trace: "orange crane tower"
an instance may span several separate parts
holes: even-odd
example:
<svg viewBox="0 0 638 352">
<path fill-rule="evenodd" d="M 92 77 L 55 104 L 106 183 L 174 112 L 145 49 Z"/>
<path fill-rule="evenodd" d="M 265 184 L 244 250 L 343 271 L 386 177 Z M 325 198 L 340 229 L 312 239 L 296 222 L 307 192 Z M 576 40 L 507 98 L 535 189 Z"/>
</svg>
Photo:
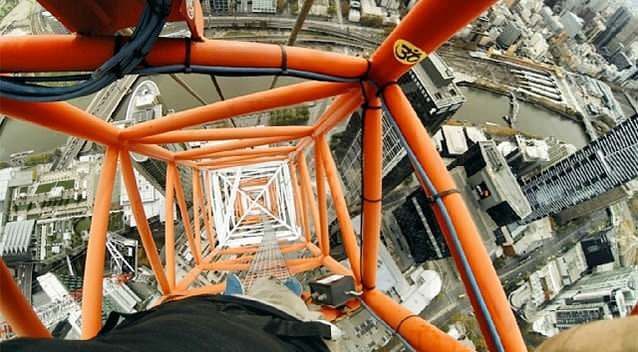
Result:
<svg viewBox="0 0 638 352">
<path fill-rule="evenodd" d="M 82 338 L 92 338 L 101 328 L 102 287 L 109 209 L 118 164 L 124 179 L 142 244 L 165 300 L 197 294 L 223 292 L 223 283 L 194 288 L 190 285 L 205 271 L 246 271 L 252 257 L 259 255 L 259 246 L 216 247 L 217 226 L 211 208 L 211 172 L 234 167 L 277 162 L 288 164 L 294 197 L 295 219 L 304 233 L 296 242 L 278 244 L 282 253 L 308 250 L 312 257 L 285 260 L 290 275 L 323 267 L 333 272 L 353 276 L 363 302 L 418 351 L 467 351 L 466 347 L 416 314 L 401 306 L 376 288 L 378 251 L 381 221 L 382 109 L 391 117 L 426 193 L 431 197 L 435 212 L 465 286 L 490 351 L 522 351 L 526 349 L 504 291 L 467 208 L 429 136 L 396 81 L 411 68 L 493 4 L 495 0 L 420 0 L 368 59 L 297 47 L 206 39 L 203 34 L 203 18 L 198 0 L 173 0 L 166 20 L 187 22 L 191 39 L 157 38 L 134 72 L 159 72 L 166 67 L 179 66 L 186 72 L 255 72 L 304 77 L 306 81 L 213 103 L 120 129 L 65 102 L 29 101 L 7 96 L 0 97 L 0 112 L 13 118 L 103 145 L 106 150 L 93 211 L 85 270 L 82 309 Z M 134 26 L 146 2 L 139 0 L 38 1 L 75 35 L 42 35 L 0 38 L 0 72 L 5 76 L 20 73 L 95 71 L 118 51 L 123 41 L 115 32 Z M 325 135 L 360 107 L 364 112 L 361 248 L 357 242 L 333 157 Z M 131 151 L 167 162 L 165 260 L 161 261 L 138 193 L 130 157 Z M 207 129 L 198 126 L 257 112 L 334 97 L 334 101 L 312 126 L 297 126 Z M 19 336 L 50 336 L 16 286 L 4 263 L 0 261 L 0 312 Z M 173 203 L 178 206 L 195 266 L 182 278 L 176 277 L 175 232 L 172 211 Z M 327 199 L 331 197 L 351 270 L 330 257 Z M 192 169 L 194 224 L 190 220 L 185 197 L 177 169 Z M 224 141 L 209 146 L 173 153 L 162 145 L 190 142 Z M 305 156 L 313 150 L 316 192 Z M 201 244 L 200 220 L 204 221 L 205 244 Z M 230 254 L 240 255 L 233 259 L 221 259 Z"/>
</svg>

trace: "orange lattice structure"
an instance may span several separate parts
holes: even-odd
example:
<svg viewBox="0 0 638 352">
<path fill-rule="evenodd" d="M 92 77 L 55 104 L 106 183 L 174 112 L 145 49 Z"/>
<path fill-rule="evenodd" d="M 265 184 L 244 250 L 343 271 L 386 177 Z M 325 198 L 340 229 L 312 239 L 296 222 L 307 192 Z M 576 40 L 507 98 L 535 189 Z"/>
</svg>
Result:
<svg viewBox="0 0 638 352">
<path fill-rule="evenodd" d="M 201 215 L 211 249 L 215 246 L 215 230 L 211 218 L 207 170 L 282 160 L 289 162 L 297 211 L 304 234 L 304 243 L 281 248 L 288 251 L 309 250 L 313 256 L 288 263 L 290 271 L 296 273 L 323 267 L 332 272 L 354 276 L 363 302 L 418 351 L 463 351 L 468 349 L 453 338 L 397 303 L 375 288 L 377 254 L 380 237 L 382 183 L 382 103 L 393 119 L 411 152 L 411 160 L 427 194 L 440 205 L 435 211 L 470 298 L 490 351 L 525 351 L 525 345 L 495 270 L 461 196 L 454 192 L 455 185 L 426 131 L 396 82 L 414 64 L 440 46 L 456 32 L 488 8 L 495 0 L 420 0 L 369 59 L 303 48 L 207 39 L 203 37 L 201 10 L 195 0 L 195 16 L 189 16 L 185 7 L 193 1 L 175 1 L 169 19 L 187 19 L 193 40 L 159 38 L 143 62 L 149 67 L 184 64 L 205 66 L 266 68 L 301 71 L 342 78 L 341 82 L 309 81 L 251 94 L 184 111 L 121 129 L 64 102 L 33 103 L 6 98 L 0 98 L 0 111 L 10 117 L 101 144 L 106 150 L 93 211 L 85 270 L 82 306 L 83 338 L 95 336 L 101 326 L 102 278 L 104 274 L 105 246 L 112 192 L 118 163 L 122 172 L 144 249 L 165 299 L 187 295 L 223 292 L 223 283 L 191 289 L 190 284 L 205 270 L 243 270 L 248 265 L 244 260 L 213 262 L 214 255 L 231 251 L 252 254 L 258 249 L 254 246 L 231 249 L 218 248 L 203 254 L 198 233 Z M 0 70 L 3 74 L 27 72 L 93 71 L 112 56 L 116 45 L 113 32 L 132 25 L 144 2 L 87 0 L 80 3 L 48 0 L 40 2 L 69 28 L 87 35 L 49 35 L 0 38 Z M 362 210 L 363 231 L 359 249 L 335 164 L 324 134 L 360 108 L 364 109 Z M 160 259 L 138 193 L 130 157 L 131 151 L 167 162 L 165 263 Z M 193 127 L 251 113 L 323 99 L 337 97 L 312 126 L 197 129 Z M 2 262 L 0 281 L 0 311 L 19 336 L 50 336 L 24 299 Z M 175 232 L 171 209 L 174 203 L 178 205 L 195 266 L 181 281 L 176 276 Z M 351 269 L 346 268 L 330 257 L 327 206 L 328 189 L 337 215 L 343 243 Z M 178 168 L 193 169 L 194 224 L 190 223 L 184 192 L 178 176 Z M 230 139 L 237 140 L 179 152 L 171 152 L 160 145 L 165 144 Z M 314 146 L 316 197 L 304 152 Z M 251 147 L 294 141 L 294 146 L 251 149 Z M 90 13 L 99 13 L 96 21 L 86 21 Z"/>
</svg>

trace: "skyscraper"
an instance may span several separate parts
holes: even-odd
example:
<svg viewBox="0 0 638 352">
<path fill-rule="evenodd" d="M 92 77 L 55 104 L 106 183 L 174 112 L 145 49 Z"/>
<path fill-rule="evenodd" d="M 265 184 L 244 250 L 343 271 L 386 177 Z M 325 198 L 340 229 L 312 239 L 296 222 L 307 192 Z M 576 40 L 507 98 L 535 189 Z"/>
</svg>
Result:
<svg viewBox="0 0 638 352">
<path fill-rule="evenodd" d="M 622 30 L 631 22 L 638 21 L 635 15 L 632 14 L 632 10 L 625 6 L 621 6 L 607 21 L 605 30 L 598 35 L 594 40 L 594 44 L 601 50 L 605 48 L 610 48 L 610 44 L 618 45 L 615 41 L 611 43 Z"/>
<path fill-rule="evenodd" d="M 524 182 L 522 188 L 532 207 L 532 214 L 524 220 L 531 221 L 550 215 L 557 214 L 566 209 L 571 208 L 584 202 L 592 200 L 638 177 L 638 114 L 615 126 L 605 135 L 595 140 L 580 150 Z"/>
</svg>

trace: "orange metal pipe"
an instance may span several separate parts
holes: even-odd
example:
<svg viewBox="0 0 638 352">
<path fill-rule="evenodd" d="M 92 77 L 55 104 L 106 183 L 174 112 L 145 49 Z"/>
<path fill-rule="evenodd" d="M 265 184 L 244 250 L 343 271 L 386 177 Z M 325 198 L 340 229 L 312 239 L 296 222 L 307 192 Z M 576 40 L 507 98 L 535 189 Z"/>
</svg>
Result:
<svg viewBox="0 0 638 352">
<path fill-rule="evenodd" d="M 105 145 L 119 145 L 118 134 L 120 130 L 104 121 L 66 102 L 39 103 L 25 102 L 13 100 L 5 98 L 0 98 L 0 112 L 10 117 L 14 118 L 69 135 L 90 140 Z M 9 56 L 13 57 L 14 53 L 7 55 L 2 55 L 2 62 Z M 39 55 L 39 59 L 44 58 Z M 57 61 L 55 60 L 45 60 L 48 61 Z"/>
<path fill-rule="evenodd" d="M 19 337 L 42 338 L 51 338 L 51 334 L 43 324 L 38 317 L 27 300 L 26 300 L 21 291 L 14 281 L 10 272 L 4 261 L 0 257 L 0 313 L 6 320 L 11 328 Z"/>
<path fill-rule="evenodd" d="M 320 248 L 319 248 L 310 242 L 306 242 L 306 248 L 311 252 L 313 256 L 321 256 L 321 252 Z"/>
<path fill-rule="evenodd" d="M 293 275 L 304 272 L 313 270 L 321 266 L 323 256 L 308 258 L 294 259 L 290 259 L 286 261 L 286 265 L 289 270 L 291 275 Z"/>
<path fill-rule="evenodd" d="M 162 133 L 157 135 L 146 137 L 135 141 L 136 143 L 153 144 L 161 144 L 182 143 L 196 141 L 226 140 L 252 138 L 260 138 L 284 136 L 292 136 L 301 137 L 310 135 L 313 130 L 313 126 L 267 126 L 268 127 L 222 128 L 218 128 L 174 131 Z"/>
<path fill-rule="evenodd" d="M 196 264 L 200 264 L 201 260 L 200 253 L 196 249 L 192 226 L 190 220 L 183 190 L 176 165 L 173 163 L 169 163 L 168 165 L 173 173 L 174 174 L 175 194 L 182 219 L 184 231 L 188 241 L 190 251 L 194 259 Z"/>
<path fill-rule="evenodd" d="M 79 35 L 37 35 L 39 36 L 2 37 L 0 41 L 0 56 L 4 57 L 0 64 L 0 72 L 41 72 L 64 71 L 92 71 L 96 69 L 112 56 L 115 48 L 115 40 L 111 37 L 87 37 Z M 265 67 L 278 68 L 282 67 L 282 50 L 279 45 L 259 43 L 219 40 L 191 41 L 190 60 L 192 65 L 251 67 Z M 358 77 L 364 75 L 368 67 L 367 60 L 330 52 L 298 47 L 285 47 L 287 68 L 348 77 Z M 185 53 L 184 40 L 180 38 L 158 38 L 151 51 L 144 59 L 149 66 L 183 65 L 185 61 Z M 57 60 L 45 60 L 54 56 Z"/>
<path fill-rule="evenodd" d="M 145 212 L 141 198 L 139 194 L 136 180 L 128 151 L 121 149 L 120 158 L 121 172 L 137 227 L 138 232 L 147 258 L 154 273 L 161 290 L 163 294 L 170 292 L 170 286 L 164 272 L 152 234 Z"/>
<path fill-rule="evenodd" d="M 165 242 L 166 264 L 167 281 L 171 290 L 175 289 L 176 283 L 176 265 L 175 242 L 174 210 L 175 198 L 174 173 L 171 171 L 170 166 L 167 166 L 166 174 L 165 197 Z"/>
<path fill-rule="evenodd" d="M 220 284 L 215 284 L 198 287 L 180 291 L 176 291 L 170 295 L 165 297 L 172 299 L 181 299 L 194 296 L 201 295 L 215 295 L 219 294 L 223 292 L 225 288 L 225 283 L 218 283 Z M 177 296 L 184 296 L 182 297 L 175 297 Z"/>
<path fill-rule="evenodd" d="M 322 99 L 339 94 L 353 87 L 353 84 L 317 82 L 305 82 L 238 97 L 217 102 L 213 104 L 194 108 L 169 115 L 165 118 L 152 120 L 131 126 L 121 131 L 120 135 L 123 140 L 139 139 L 149 136 L 170 131 L 203 124 L 256 112 L 263 111 L 279 107 L 294 105 L 310 101 Z"/>
<path fill-rule="evenodd" d="M 102 288 L 107 235 L 113 188 L 117 166 L 118 150 L 110 146 L 106 151 L 97 187 L 98 191 L 94 203 L 88 243 L 83 281 L 82 314 L 82 339 L 88 339 L 94 337 L 101 328 L 102 296 Z"/>
<path fill-rule="evenodd" d="M 328 257 L 330 254 L 330 247 L 328 227 L 328 218 L 325 179 L 325 172 L 322 160 L 322 155 L 317 147 L 318 141 L 315 141 L 315 179 L 317 191 L 317 200 L 319 211 L 319 225 L 320 231 L 318 234 L 320 247 L 323 255 Z M 321 135 L 319 139 L 324 138 Z"/>
<path fill-rule="evenodd" d="M 310 213 L 312 217 L 315 230 L 315 234 L 318 241 L 321 233 L 321 228 L 319 216 L 319 212 L 317 204 L 315 201 L 310 175 L 306 161 L 305 156 L 303 152 L 299 152 L 298 157 L 300 171 L 301 183 L 303 199 L 304 203 L 309 207 Z"/>
<path fill-rule="evenodd" d="M 340 263 L 330 256 L 324 256 L 322 262 L 323 266 L 324 266 L 331 272 L 335 274 L 343 275 L 348 276 L 353 276 L 354 278 L 353 272 L 348 268 L 344 266 Z"/>
<path fill-rule="evenodd" d="M 400 45 L 399 40 L 407 41 L 415 47 L 428 54 L 433 52 L 456 33 L 496 2 L 495 0 L 475 0 L 471 1 L 459 0 L 420 0 L 401 21 L 371 57 L 372 62 L 370 76 L 373 81 L 380 85 L 397 79 L 409 70 L 416 61 L 406 64 L 396 59 L 399 55 L 403 56 L 404 50 Z M 412 58 L 408 54 L 405 58 Z"/>
<path fill-rule="evenodd" d="M 214 221 L 212 210 L 211 191 L 210 175 L 208 171 L 203 171 L 204 175 L 204 198 L 206 202 L 206 211 L 207 221 L 206 225 L 210 232 L 212 237 L 211 249 L 215 249 L 216 245 L 216 233 L 215 229 L 213 225 Z"/>
<path fill-rule="evenodd" d="M 201 266 L 203 271 L 240 271 L 249 270 L 251 263 L 243 263 L 231 262 L 222 261 L 218 262 L 203 264 Z"/>
<path fill-rule="evenodd" d="M 214 153 L 208 159 L 204 159 L 199 162 L 199 165 L 205 166 L 208 165 L 215 165 L 215 163 L 224 162 L 230 157 L 247 156 L 257 156 L 280 155 L 284 155 L 291 152 L 295 151 L 297 149 L 293 146 L 278 146 L 280 147 L 256 148 L 251 148 Z"/>
<path fill-rule="evenodd" d="M 354 89 L 348 93 L 340 96 L 332 103 L 336 106 L 334 110 L 327 110 L 328 113 L 324 114 L 315 125 L 315 129 L 312 136 L 315 137 L 326 133 L 352 114 L 357 109 L 358 109 L 363 100 L 362 99 L 360 89 Z"/>
<path fill-rule="evenodd" d="M 260 248 L 257 246 L 245 246 L 243 247 L 226 248 L 219 250 L 218 254 L 220 255 L 241 254 L 254 253 Z M 287 244 L 280 244 L 280 248 L 283 254 L 284 253 L 292 252 L 304 249 L 306 246 L 306 244 L 302 242 Z"/>
<path fill-rule="evenodd" d="M 173 161 L 175 158 L 174 153 L 160 146 L 156 145 L 133 144 L 129 144 L 128 147 L 129 150 L 137 153 L 145 155 L 149 157 L 166 161 Z"/>
<path fill-rule="evenodd" d="M 505 293 L 476 227 L 461 195 L 453 193 L 443 198 L 444 203 L 449 212 L 451 220 L 457 231 L 461 244 L 486 304 L 506 351 L 525 351 L 525 345 Z M 456 189 L 455 183 L 442 160 L 428 134 L 405 96 L 398 86 L 394 85 L 387 88 L 383 95 L 388 107 L 392 113 L 400 130 L 415 153 L 417 160 L 422 166 L 438 192 Z M 447 242 L 463 280 L 481 327 L 484 337 L 493 351 L 494 345 L 475 297 L 471 293 L 470 285 L 460 263 L 459 255 L 456 251 L 447 228 L 444 224 L 439 211 L 435 207 L 435 214 L 442 228 Z"/>
<path fill-rule="evenodd" d="M 201 240 L 201 227 L 200 210 L 201 208 L 200 199 L 198 195 L 199 189 L 198 176 L 198 172 L 195 168 L 191 168 L 191 183 L 193 188 L 192 191 L 192 209 L 193 213 L 194 233 L 194 242 L 196 250 L 200 256 L 204 253 L 202 251 Z"/>
<path fill-rule="evenodd" d="M 341 187 L 341 183 L 337 169 L 328 145 L 325 138 L 321 138 L 316 141 L 315 148 L 319 151 L 325 172 L 328 181 L 337 218 L 341 232 L 341 236 L 345 252 L 348 257 L 356 283 L 361 281 L 361 262 L 360 251 L 345 199 Z"/>
<path fill-rule="evenodd" d="M 177 285 L 174 291 L 181 291 L 185 290 L 190 286 L 192 282 L 196 280 L 201 273 L 202 269 L 200 265 L 197 265 L 182 278 Z"/>
<path fill-rule="evenodd" d="M 210 205 L 205 202 L 201 184 L 201 172 L 197 169 L 193 169 L 194 179 L 194 185 L 196 185 L 196 192 L 198 200 L 201 210 L 208 241 L 209 241 L 210 250 L 212 251 L 215 246 L 213 235 L 212 228 L 209 221 L 208 214 L 208 206 Z"/>
<path fill-rule="evenodd" d="M 218 144 L 179 152 L 175 154 L 176 159 L 197 159 L 215 156 L 215 153 L 230 151 L 237 151 L 246 148 L 291 141 L 297 139 L 297 137 L 285 136 L 280 136 L 276 137 L 272 137 L 248 139 L 228 142 Z"/>
<path fill-rule="evenodd" d="M 290 162 L 289 167 L 291 178 L 292 185 L 293 189 L 292 190 L 294 198 L 296 210 L 295 212 L 297 221 L 301 226 L 303 230 L 306 242 L 309 243 L 311 242 L 311 235 L 309 226 L 307 222 L 307 214 L 305 205 L 302 200 L 302 196 L 298 181 L 296 166 L 296 162 Z"/>
<path fill-rule="evenodd" d="M 442 352 L 440 351 L 452 352 L 460 351 L 469 352 L 473 350 L 465 346 L 451 336 L 442 331 L 435 326 L 430 324 L 381 292 L 375 289 L 364 291 L 361 297 L 370 308 L 394 330 L 398 330 L 397 332 L 407 340 L 417 351 L 430 352 Z"/>
<path fill-rule="evenodd" d="M 272 156 L 270 157 L 264 157 L 234 162 L 226 163 L 212 167 L 204 167 L 208 170 L 215 170 L 228 168 L 249 165 L 256 165 L 269 162 L 286 160 L 289 158 L 286 156 Z"/>
<path fill-rule="evenodd" d="M 282 156 L 286 157 L 289 153 L 289 151 L 276 151 L 278 150 L 260 152 L 262 151 L 255 150 L 253 155 L 246 155 L 226 157 L 197 163 L 197 165 L 202 167 L 223 165 L 237 162 L 255 159 L 263 157 L 276 156 Z M 290 148 L 294 150 L 294 147 L 284 147 L 286 148 Z"/>
<path fill-rule="evenodd" d="M 364 113 L 362 138 L 363 142 L 362 165 L 363 182 L 362 187 L 363 200 L 362 213 L 362 245 L 361 258 L 362 262 L 361 273 L 362 284 L 364 289 L 372 289 L 376 287 L 377 275 L 377 264 L 382 216 L 382 169 L 383 165 L 382 116 L 380 109 L 367 109 Z M 368 100 L 370 106 L 381 106 L 381 100 L 375 96 L 370 96 Z"/>
</svg>

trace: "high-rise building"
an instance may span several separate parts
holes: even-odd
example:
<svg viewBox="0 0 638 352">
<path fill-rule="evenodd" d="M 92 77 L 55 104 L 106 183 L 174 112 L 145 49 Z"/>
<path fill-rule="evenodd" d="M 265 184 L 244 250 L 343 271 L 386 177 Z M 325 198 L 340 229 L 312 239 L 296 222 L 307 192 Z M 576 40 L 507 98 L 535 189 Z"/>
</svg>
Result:
<svg viewBox="0 0 638 352">
<path fill-rule="evenodd" d="M 431 54 L 419 64 L 414 66 L 409 73 L 400 78 L 399 83 L 403 91 L 430 134 L 434 134 L 440 127 L 446 121 L 461 107 L 466 100 L 459 89 L 454 82 L 454 72 L 439 55 Z"/>
<path fill-rule="evenodd" d="M 638 273 L 635 267 L 625 267 L 616 270 L 592 274 L 582 278 L 557 298 L 563 303 L 556 308 L 556 328 L 562 330 L 594 320 L 617 318 L 627 316 L 638 300 Z"/>
<path fill-rule="evenodd" d="M 436 219 L 430 203 L 423 190 L 419 189 L 407 197 L 406 201 L 392 212 L 395 217 L 403 235 L 407 241 L 413 258 L 416 263 L 421 263 L 433 259 L 438 259 L 449 257 L 450 253 L 441 230 Z"/>
<path fill-rule="evenodd" d="M 626 25 L 632 21 L 636 21 L 636 17 L 629 8 L 622 6 L 608 19 L 606 25 L 606 29 L 597 36 L 594 40 L 594 44 L 601 50 L 609 47 L 612 41 L 623 30 Z"/>
<path fill-rule="evenodd" d="M 255 13 L 272 13 L 272 14 L 276 13 L 277 7 L 275 0 L 253 0 L 252 3 L 252 12 Z"/>
<path fill-rule="evenodd" d="M 560 161 L 524 182 L 522 188 L 532 207 L 532 214 L 524 220 L 531 221 L 547 216 L 557 214 L 564 210 L 588 201 L 595 201 L 600 196 L 638 177 L 638 116 L 634 116 L 617 125 L 605 135 L 595 140 L 577 152 Z M 592 209 L 600 207 L 592 205 Z"/>
<path fill-rule="evenodd" d="M 228 0 L 212 0 L 208 1 L 210 9 L 210 10 L 213 14 L 218 13 L 228 13 L 230 10 L 230 1 Z"/>
</svg>

